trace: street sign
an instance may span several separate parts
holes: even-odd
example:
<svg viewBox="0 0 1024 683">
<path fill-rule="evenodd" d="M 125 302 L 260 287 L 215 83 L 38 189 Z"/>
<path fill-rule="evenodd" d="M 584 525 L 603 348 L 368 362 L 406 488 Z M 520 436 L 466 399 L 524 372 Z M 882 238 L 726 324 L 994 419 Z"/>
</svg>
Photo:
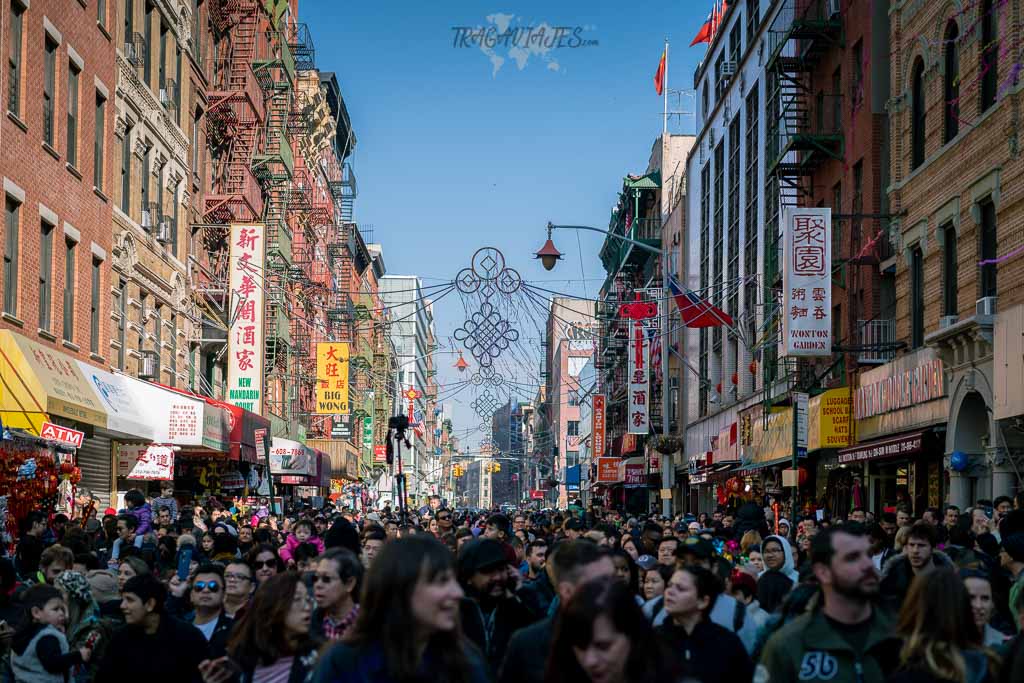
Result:
<svg viewBox="0 0 1024 683">
<path fill-rule="evenodd" d="M 808 404 L 809 398 L 807 393 L 799 392 L 793 393 L 793 403 L 795 412 L 796 424 L 796 449 L 798 458 L 807 456 L 808 431 Z"/>
<path fill-rule="evenodd" d="M 40 432 L 40 437 L 44 439 L 51 440 L 70 445 L 76 448 L 81 448 L 84 438 L 84 433 L 80 431 L 65 427 L 60 426 L 49 422 L 43 422 Z"/>
<path fill-rule="evenodd" d="M 530 491 L 530 498 L 533 500 L 544 500 L 544 490 L 534 489 Z"/>
</svg>

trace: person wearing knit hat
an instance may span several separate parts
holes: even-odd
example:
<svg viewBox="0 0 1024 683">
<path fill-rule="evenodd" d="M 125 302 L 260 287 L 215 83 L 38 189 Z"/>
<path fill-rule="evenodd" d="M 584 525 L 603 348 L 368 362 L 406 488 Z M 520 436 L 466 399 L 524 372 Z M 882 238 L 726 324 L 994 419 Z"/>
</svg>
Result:
<svg viewBox="0 0 1024 683">
<path fill-rule="evenodd" d="M 85 575 L 76 571 L 64 571 L 54 581 L 54 586 L 61 591 L 67 604 L 67 621 L 65 631 L 71 652 L 83 647 L 88 647 L 93 650 L 90 662 L 83 664 L 83 672 L 89 676 L 85 680 L 90 680 L 95 670 L 95 663 L 99 661 L 96 655 L 102 656 L 111 634 L 110 625 L 101 619 L 99 606 L 93 596 L 91 584 Z"/>
</svg>

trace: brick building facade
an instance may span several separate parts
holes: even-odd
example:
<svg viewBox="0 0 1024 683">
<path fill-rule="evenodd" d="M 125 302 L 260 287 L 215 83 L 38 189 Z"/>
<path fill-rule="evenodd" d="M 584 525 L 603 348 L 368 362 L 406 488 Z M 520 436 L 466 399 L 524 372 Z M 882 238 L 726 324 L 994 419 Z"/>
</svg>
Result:
<svg viewBox="0 0 1024 683">
<path fill-rule="evenodd" d="M 111 201 L 111 170 L 115 161 L 108 152 L 113 139 L 115 77 L 112 10 L 98 17 L 96 3 L 55 0 L 14 0 L 5 4 L 0 17 L 0 43 L 7 63 L 0 77 L 4 116 L 0 123 L 0 170 L 4 194 L 2 310 L 0 325 L 86 361 L 102 365 L 108 353 L 109 277 Z"/>
</svg>

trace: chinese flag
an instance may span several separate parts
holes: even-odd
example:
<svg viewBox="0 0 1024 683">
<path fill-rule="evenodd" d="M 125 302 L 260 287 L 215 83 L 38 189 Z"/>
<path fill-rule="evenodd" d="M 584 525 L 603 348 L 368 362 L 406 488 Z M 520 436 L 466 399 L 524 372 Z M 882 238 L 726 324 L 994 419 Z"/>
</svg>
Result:
<svg viewBox="0 0 1024 683">
<path fill-rule="evenodd" d="M 666 55 L 664 50 L 654 77 L 654 83 L 656 91 L 659 96 L 663 95 L 665 78 L 666 62 Z"/>
</svg>

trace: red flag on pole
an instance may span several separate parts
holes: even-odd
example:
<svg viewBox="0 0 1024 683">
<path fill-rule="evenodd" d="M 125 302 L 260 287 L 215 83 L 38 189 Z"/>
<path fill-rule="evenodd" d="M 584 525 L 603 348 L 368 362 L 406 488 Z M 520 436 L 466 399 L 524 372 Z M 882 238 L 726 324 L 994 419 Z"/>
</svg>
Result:
<svg viewBox="0 0 1024 683">
<path fill-rule="evenodd" d="M 713 35 L 712 27 L 713 23 L 713 16 L 714 12 L 709 14 L 704 23 L 691 43 L 690 46 L 696 45 L 700 43 L 710 43 L 712 39 Z"/>
<path fill-rule="evenodd" d="M 666 55 L 664 50 L 654 77 L 654 83 L 656 91 L 660 97 L 663 93 L 665 76 L 666 62 Z"/>
</svg>

